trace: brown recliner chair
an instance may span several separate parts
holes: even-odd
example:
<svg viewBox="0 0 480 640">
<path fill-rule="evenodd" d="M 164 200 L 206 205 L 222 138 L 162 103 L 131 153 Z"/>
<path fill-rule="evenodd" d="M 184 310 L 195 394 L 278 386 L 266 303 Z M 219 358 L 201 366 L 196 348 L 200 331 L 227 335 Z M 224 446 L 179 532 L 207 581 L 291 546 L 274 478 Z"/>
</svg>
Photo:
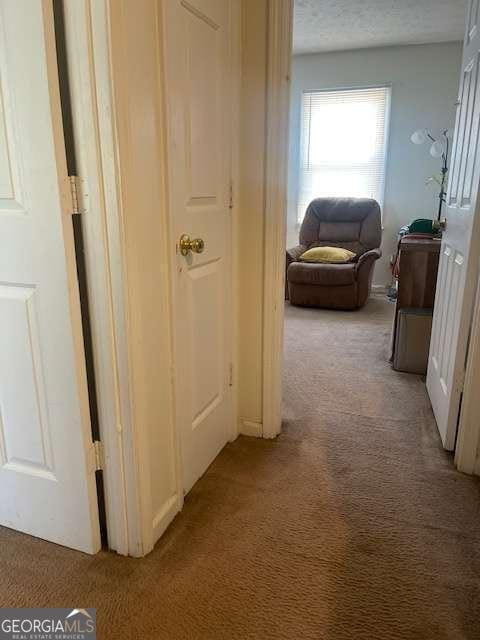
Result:
<svg viewBox="0 0 480 640">
<path fill-rule="evenodd" d="M 375 261 L 381 257 L 381 216 L 379 204 L 374 199 L 332 198 L 319 198 L 312 201 L 308 207 L 300 230 L 299 245 L 287 251 L 286 276 L 287 287 L 286 294 L 293 305 L 349 310 L 362 307 L 366 302 L 370 293 Z M 308 249 L 317 246 L 334 246 L 348 249 L 357 254 L 351 263 L 344 264 L 307 263 L 298 261 L 301 254 Z"/>
</svg>

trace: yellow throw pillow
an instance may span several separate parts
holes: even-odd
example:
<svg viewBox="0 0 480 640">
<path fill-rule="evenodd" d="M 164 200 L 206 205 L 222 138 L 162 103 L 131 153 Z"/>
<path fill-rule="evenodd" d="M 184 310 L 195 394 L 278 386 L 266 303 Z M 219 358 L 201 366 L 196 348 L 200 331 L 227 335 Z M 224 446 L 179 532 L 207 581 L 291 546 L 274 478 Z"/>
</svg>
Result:
<svg viewBox="0 0 480 640">
<path fill-rule="evenodd" d="M 341 264 L 350 262 L 356 255 L 356 254 L 346 249 L 338 247 L 323 246 L 321 247 L 314 247 L 304 252 L 299 258 L 300 261 L 314 263 L 326 263 Z"/>
</svg>

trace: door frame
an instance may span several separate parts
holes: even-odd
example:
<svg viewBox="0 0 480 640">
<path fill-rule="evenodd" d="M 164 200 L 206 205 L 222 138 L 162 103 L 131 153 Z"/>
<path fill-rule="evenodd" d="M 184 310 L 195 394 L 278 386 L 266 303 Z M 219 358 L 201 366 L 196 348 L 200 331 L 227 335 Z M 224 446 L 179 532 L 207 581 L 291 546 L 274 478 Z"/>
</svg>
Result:
<svg viewBox="0 0 480 640">
<path fill-rule="evenodd" d="M 292 50 L 293 14 L 293 0 L 269 0 L 268 11 L 267 98 L 265 163 L 265 219 L 263 321 L 263 400 L 262 421 L 264 438 L 274 438 L 280 433 L 282 420 L 281 409 L 282 385 L 285 267 L 287 200 L 287 187 L 291 60 Z"/>
<path fill-rule="evenodd" d="M 265 230 L 265 267 L 263 309 L 263 438 L 273 438 L 281 432 L 281 409 L 285 266 L 285 248 L 287 185 L 286 174 L 288 150 L 287 146 L 289 125 L 288 118 L 289 95 L 287 78 L 290 72 L 291 50 L 292 4 L 291 0 L 269 0 L 268 29 L 267 114 Z M 480 409 L 474 392 L 480 383 L 480 283 L 479 279 L 469 346 L 455 456 L 455 463 L 459 470 L 466 473 L 480 475 Z M 465 312 L 470 316 L 470 308 Z M 480 256 L 476 255 L 477 264 Z"/>
<path fill-rule="evenodd" d="M 145 549 L 145 533 L 142 524 L 140 490 L 142 483 L 142 470 L 139 464 L 137 436 L 133 427 L 129 370 L 129 354 L 122 246 L 121 202 L 118 183 L 119 175 L 116 128 L 110 60 L 109 25 L 108 7 L 105 1 L 86 0 L 82 2 L 64 2 L 65 32 L 78 179 L 79 201 L 83 224 L 95 377 L 102 447 L 108 544 L 109 548 L 123 555 L 142 556 Z"/>
<path fill-rule="evenodd" d="M 455 462 L 458 470 L 468 474 L 480 475 L 480 406 L 476 393 L 480 384 L 480 276 L 478 277 L 476 292 L 467 359 L 463 396 L 461 406 L 455 455 Z"/>
</svg>

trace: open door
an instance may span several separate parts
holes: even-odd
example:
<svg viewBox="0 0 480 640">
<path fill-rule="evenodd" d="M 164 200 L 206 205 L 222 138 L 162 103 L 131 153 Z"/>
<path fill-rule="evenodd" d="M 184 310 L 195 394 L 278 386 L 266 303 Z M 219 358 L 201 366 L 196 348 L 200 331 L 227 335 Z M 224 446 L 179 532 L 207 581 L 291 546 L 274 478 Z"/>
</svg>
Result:
<svg viewBox="0 0 480 640">
<path fill-rule="evenodd" d="M 467 17 L 467 25 L 462 64 L 462 70 L 446 206 L 446 228 L 443 234 L 438 276 L 427 379 L 427 387 L 444 447 L 450 451 L 454 448 L 465 369 L 465 362 L 476 282 L 478 274 L 479 234 L 480 144 L 479 140 L 480 108 L 480 47 L 479 0 L 470 0 Z"/>
<path fill-rule="evenodd" d="M 58 85 L 52 0 L 23 2 L 3 0 L 0 6 L 0 524 L 35 536 L 90 553 L 99 551 L 100 542 L 93 448 L 91 438 L 87 390 L 69 194 Z"/>
<path fill-rule="evenodd" d="M 176 242 L 176 271 L 173 286 L 175 313 L 175 370 L 177 406 L 177 423 L 181 432 L 184 490 L 188 491 L 206 469 L 229 439 L 233 420 L 230 382 L 232 301 L 230 180 L 231 176 L 231 93 L 228 86 L 230 69 L 230 0 L 169 0 L 163 3 L 167 98 L 169 196 L 173 235 L 172 242 Z"/>
</svg>

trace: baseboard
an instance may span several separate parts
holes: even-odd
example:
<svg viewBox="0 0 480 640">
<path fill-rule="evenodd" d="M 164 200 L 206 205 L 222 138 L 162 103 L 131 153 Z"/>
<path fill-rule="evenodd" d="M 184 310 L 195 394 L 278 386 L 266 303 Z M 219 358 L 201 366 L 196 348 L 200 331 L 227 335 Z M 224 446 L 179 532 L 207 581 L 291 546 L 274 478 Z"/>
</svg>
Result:
<svg viewBox="0 0 480 640">
<path fill-rule="evenodd" d="M 386 295 L 389 289 L 388 285 L 382 285 L 376 284 L 378 285 L 372 285 L 371 290 L 373 295 Z"/>
<path fill-rule="evenodd" d="M 239 433 L 242 435 L 261 438 L 263 437 L 263 427 L 262 423 L 261 423 L 240 418 L 239 425 Z"/>
<path fill-rule="evenodd" d="M 179 510 L 178 504 L 177 493 L 170 498 L 166 502 L 153 518 L 153 540 L 154 544 L 163 534 Z"/>
</svg>

